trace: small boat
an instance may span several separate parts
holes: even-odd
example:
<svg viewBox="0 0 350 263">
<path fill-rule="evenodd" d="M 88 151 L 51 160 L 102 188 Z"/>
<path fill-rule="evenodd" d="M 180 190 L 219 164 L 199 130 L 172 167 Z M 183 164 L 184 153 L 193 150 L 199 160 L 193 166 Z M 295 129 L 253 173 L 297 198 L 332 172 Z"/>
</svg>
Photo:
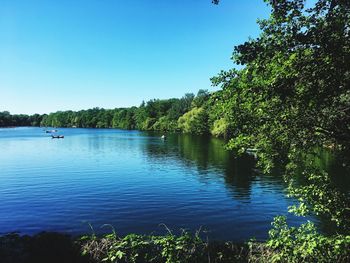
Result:
<svg viewBox="0 0 350 263">
<path fill-rule="evenodd" d="M 164 136 L 163 134 L 161 137 L 162 140 L 165 140 L 166 138 L 165 134 Z"/>
<path fill-rule="evenodd" d="M 255 148 L 247 148 L 246 151 L 249 152 L 256 152 L 259 151 Z"/>
<path fill-rule="evenodd" d="M 257 158 L 257 155 L 258 149 L 254 148 L 247 148 L 245 152 L 249 155 L 254 156 L 252 157 Z"/>
<path fill-rule="evenodd" d="M 62 135 L 58 135 L 54 136 L 56 135 L 51 135 L 52 139 L 58 138 L 56 139 L 63 138 L 65 137 Z"/>
<path fill-rule="evenodd" d="M 46 133 L 53 133 L 57 132 L 57 130 L 46 130 Z"/>
</svg>

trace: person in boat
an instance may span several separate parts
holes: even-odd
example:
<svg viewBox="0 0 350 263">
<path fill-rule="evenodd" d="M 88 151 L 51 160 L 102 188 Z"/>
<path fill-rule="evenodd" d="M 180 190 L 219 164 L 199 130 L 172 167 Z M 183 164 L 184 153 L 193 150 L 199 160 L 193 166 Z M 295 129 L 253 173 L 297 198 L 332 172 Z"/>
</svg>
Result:
<svg viewBox="0 0 350 263">
<path fill-rule="evenodd" d="M 56 135 L 58 136 L 51 135 L 52 138 L 64 138 L 64 136 L 62 135 Z"/>
</svg>

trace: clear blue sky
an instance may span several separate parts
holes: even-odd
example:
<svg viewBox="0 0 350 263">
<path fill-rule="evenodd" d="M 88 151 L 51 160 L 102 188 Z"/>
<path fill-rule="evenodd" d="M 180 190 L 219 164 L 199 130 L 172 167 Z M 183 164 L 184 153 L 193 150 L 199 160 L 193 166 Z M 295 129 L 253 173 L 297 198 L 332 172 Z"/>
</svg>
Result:
<svg viewBox="0 0 350 263">
<path fill-rule="evenodd" d="M 77 110 L 95 107 L 111 108 L 138 105 L 145 99 L 180 97 L 189 92 L 195 93 L 200 89 L 214 90 L 209 79 L 223 69 L 228 69 L 234 66 L 230 59 L 234 46 L 247 40 L 249 36 L 256 37 L 259 33 L 259 28 L 256 22 L 256 18 L 266 18 L 269 14 L 269 7 L 261 0 L 222 0 L 219 6 L 212 5 L 210 0 L 47 0 L 0 0 L 0 111 L 7 110 L 13 113 L 47 113 L 59 110 Z"/>
</svg>

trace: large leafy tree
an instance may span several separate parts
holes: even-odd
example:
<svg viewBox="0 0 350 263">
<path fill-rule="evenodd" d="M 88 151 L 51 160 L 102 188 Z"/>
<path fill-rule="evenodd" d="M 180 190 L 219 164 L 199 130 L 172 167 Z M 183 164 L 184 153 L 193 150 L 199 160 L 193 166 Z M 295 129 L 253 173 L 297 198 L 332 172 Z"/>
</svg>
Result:
<svg viewBox="0 0 350 263">
<path fill-rule="evenodd" d="M 308 155 L 315 153 L 315 149 L 327 146 L 336 151 L 343 159 L 343 165 L 349 168 L 350 130 L 350 1 L 342 0 L 319 0 L 313 7 L 306 9 L 304 0 L 272 0 L 266 1 L 271 7 L 271 16 L 267 19 L 258 21 L 262 31 L 258 38 L 249 40 L 241 45 L 235 47 L 233 58 L 236 63 L 243 65 L 243 69 L 223 72 L 213 79 L 214 85 L 221 85 L 223 90 L 216 107 L 221 107 L 222 115 L 229 120 L 231 138 L 228 144 L 228 148 L 243 152 L 250 146 L 258 149 L 259 163 L 265 171 L 271 170 L 277 161 L 285 165 L 287 179 L 290 184 L 290 193 L 301 201 L 300 207 L 291 208 L 295 213 L 304 214 L 310 211 L 327 217 L 337 224 L 339 228 L 349 230 L 349 211 L 347 195 L 336 191 L 328 174 L 321 170 Z M 302 186 L 295 184 L 295 178 L 300 172 L 304 175 L 308 185 Z"/>
</svg>

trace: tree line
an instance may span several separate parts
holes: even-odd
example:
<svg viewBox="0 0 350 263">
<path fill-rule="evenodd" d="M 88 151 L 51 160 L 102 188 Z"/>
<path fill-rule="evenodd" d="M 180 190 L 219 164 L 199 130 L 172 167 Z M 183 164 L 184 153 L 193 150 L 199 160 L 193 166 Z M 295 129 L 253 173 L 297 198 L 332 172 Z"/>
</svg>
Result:
<svg viewBox="0 0 350 263">
<path fill-rule="evenodd" d="M 28 126 L 40 126 L 40 125 L 42 121 L 43 115 L 37 114 L 32 115 L 18 114 L 12 115 L 7 111 L 2 111 L 4 112 L 0 112 L 0 127 L 7 127 Z"/>
<path fill-rule="evenodd" d="M 200 90 L 196 96 L 191 93 L 186 94 L 180 99 L 175 98 L 167 99 L 153 99 L 146 102 L 142 102 L 139 107 L 108 109 L 93 108 L 93 109 L 77 111 L 61 111 L 49 114 L 44 116 L 41 123 L 42 126 L 67 127 L 98 128 L 111 128 L 149 130 L 172 131 L 180 130 L 179 123 L 179 118 L 184 116 L 184 114 L 198 108 L 205 108 L 210 96 L 208 91 L 204 90 Z M 197 114 L 194 118 L 201 117 Z M 186 120 L 190 122 L 191 120 Z"/>
<path fill-rule="evenodd" d="M 218 93 L 216 92 L 211 93 L 206 90 L 199 90 L 197 94 L 189 93 L 185 94 L 182 98 L 160 99 L 153 99 L 146 102 L 142 102 L 139 107 L 119 108 L 112 109 L 94 108 L 86 110 L 74 111 L 58 111 L 53 113 L 40 115 L 12 115 L 8 112 L 4 112 L 0 113 L 0 127 L 19 126 L 69 127 L 86 128 L 110 128 L 148 130 L 170 132 L 180 132 L 198 134 L 213 134 L 217 136 L 222 136 L 226 135 L 226 123 L 216 115 L 213 112 Z"/>
</svg>

